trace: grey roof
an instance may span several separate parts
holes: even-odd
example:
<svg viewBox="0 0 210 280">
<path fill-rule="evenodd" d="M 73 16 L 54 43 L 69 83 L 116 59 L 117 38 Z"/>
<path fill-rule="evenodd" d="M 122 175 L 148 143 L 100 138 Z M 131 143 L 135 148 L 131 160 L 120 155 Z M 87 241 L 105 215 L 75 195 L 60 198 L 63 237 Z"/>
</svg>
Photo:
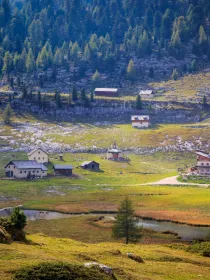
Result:
<svg viewBox="0 0 210 280">
<path fill-rule="evenodd" d="M 38 163 L 37 161 L 33 160 L 32 161 L 28 160 L 13 160 L 15 161 L 11 161 L 4 167 L 6 168 L 9 164 L 13 164 L 19 169 L 41 169 L 42 171 L 46 171 L 48 170 L 46 166 L 42 163 Z"/>
<path fill-rule="evenodd" d="M 154 93 L 153 90 L 141 90 L 139 94 L 142 95 L 150 95 Z"/>
<path fill-rule="evenodd" d="M 68 164 L 64 165 L 66 164 L 54 164 L 54 169 L 59 170 L 66 170 L 73 169 L 73 166 Z"/>
<path fill-rule="evenodd" d="M 121 153 L 121 150 L 112 148 L 113 149 L 109 149 L 108 152 L 109 153 Z"/>
<path fill-rule="evenodd" d="M 149 115 L 133 115 L 131 118 L 132 122 L 133 121 L 135 120 L 146 121 L 144 120 L 149 121 L 150 118 Z"/>
<path fill-rule="evenodd" d="M 196 151 L 196 154 L 207 158 L 210 158 L 210 155 L 205 152 L 201 151 Z"/>
<path fill-rule="evenodd" d="M 115 88 L 97 88 L 96 87 L 95 92 L 105 92 L 103 91 L 109 92 L 114 92 L 115 93 L 119 90 Z"/>
<path fill-rule="evenodd" d="M 94 161 L 86 161 L 84 162 L 80 165 L 82 167 L 90 164 L 91 163 L 95 163 L 99 165 L 100 164 Z"/>
<path fill-rule="evenodd" d="M 38 149 L 35 149 L 28 153 L 28 157 L 29 156 L 38 150 L 40 150 L 46 154 L 49 155 L 48 153 L 40 148 L 36 148 Z"/>
</svg>

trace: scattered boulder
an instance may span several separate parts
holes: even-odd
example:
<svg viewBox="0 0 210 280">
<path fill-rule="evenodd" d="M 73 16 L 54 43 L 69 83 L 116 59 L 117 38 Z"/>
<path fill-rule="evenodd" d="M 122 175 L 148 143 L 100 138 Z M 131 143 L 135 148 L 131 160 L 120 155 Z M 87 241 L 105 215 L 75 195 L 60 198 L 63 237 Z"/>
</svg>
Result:
<svg viewBox="0 0 210 280">
<path fill-rule="evenodd" d="M 104 220 L 105 217 L 103 216 L 98 216 L 100 217 L 96 217 L 94 220 L 94 222 L 96 222 Z"/>
<path fill-rule="evenodd" d="M 139 263 L 144 263 L 143 259 L 139 256 L 136 255 L 132 253 L 127 253 L 127 255 L 126 253 L 127 257 Z"/>
<path fill-rule="evenodd" d="M 117 256 L 122 255 L 122 254 L 120 250 L 112 250 L 111 253 L 112 255 Z"/>
<path fill-rule="evenodd" d="M 91 268 L 94 267 L 98 268 L 106 274 L 111 275 L 113 275 L 113 271 L 112 268 L 109 267 L 103 264 L 102 264 L 95 262 L 88 262 L 90 263 L 85 263 L 84 266 L 87 267 Z"/>
</svg>

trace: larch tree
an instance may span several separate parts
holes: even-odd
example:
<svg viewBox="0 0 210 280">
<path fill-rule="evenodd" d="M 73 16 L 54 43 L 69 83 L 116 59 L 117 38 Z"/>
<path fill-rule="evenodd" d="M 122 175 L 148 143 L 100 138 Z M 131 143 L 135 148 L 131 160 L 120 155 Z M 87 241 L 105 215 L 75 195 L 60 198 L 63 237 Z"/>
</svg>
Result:
<svg viewBox="0 0 210 280">
<path fill-rule="evenodd" d="M 93 88 L 99 87 L 101 83 L 101 76 L 99 72 L 98 71 L 97 69 L 96 71 L 92 77 L 92 84 Z"/>
<path fill-rule="evenodd" d="M 13 115 L 13 111 L 9 103 L 8 103 L 4 111 L 3 115 L 3 119 L 4 123 L 8 125 L 11 124 Z"/>
<path fill-rule="evenodd" d="M 207 37 L 204 29 L 203 26 L 200 26 L 199 33 L 199 45 L 201 50 L 201 54 L 202 53 L 206 54 L 208 49 L 208 39 Z"/>
<path fill-rule="evenodd" d="M 135 69 L 133 60 L 131 59 L 129 62 L 127 69 L 127 76 L 129 80 L 135 80 L 136 76 L 136 71 Z"/>
<path fill-rule="evenodd" d="M 7 51 L 4 56 L 4 60 L 3 60 L 4 62 L 2 71 L 9 76 L 9 75 L 12 70 L 13 66 L 13 58 L 9 51 Z"/>
<path fill-rule="evenodd" d="M 174 69 L 172 73 L 171 77 L 173 80 L 177 80 L 179 78 L 179 74 L 177 70 L 178 69 Z"/>
<path fill-rule="evenodd" d="M 33 72 L 35 68 L 34 57 L 32 49 L 30 47 L 30 49 L 27 56 L 26 64 L 26 68 L 28 73 L 32 73 Z"/>
</svg>

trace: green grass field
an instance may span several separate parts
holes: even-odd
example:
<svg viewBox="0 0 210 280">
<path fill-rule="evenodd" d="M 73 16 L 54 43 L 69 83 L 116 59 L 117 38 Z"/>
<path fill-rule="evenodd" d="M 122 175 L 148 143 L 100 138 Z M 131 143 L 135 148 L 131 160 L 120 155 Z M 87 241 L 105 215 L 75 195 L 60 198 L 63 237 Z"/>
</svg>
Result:
<svg viewBox="0 0 210 280">
<path fill-rule="evenodd" d="M 2 179 L 0 183 L 0 195 L 10 197 L 7 201 L 0 201 L 0 208 L 22 204 L 25 208 L 36 209 L 44 209 L 75 213 L 97 211 L 116 211 L 121 200 L 128 196 L 133 200 L 137 215 L 197 224 L 210 224 L 210 189 L 204 188 L 185 186 L 154 186 L 145 184 L 155 182 L 163 178 L 172 176 L 177 174 L 177 168 L 186 166 L 194 163 L 195 159 L 192 154 L 185 154 L 184 159 L 182 153 L 159 153 L 152 155 L 129 155 L 131 161 L 127 163 L 112 162 L 102 158 L 101 155 L 87 154 L 64 154 L 64 163 L 71 163 L 74 167 L 74 177 L 53 177 L 50 164 L 49 174 L 51 174 L 48 178 L 29 181 L 13 180 L 6 180 Z M 95 160 L 99 162 L 101 170 L 100 172 L 92 172 L 78 168 L 81 162 L 86 160 Z M 10 158 L 12 154 L 6 153 L 2 155 L 1 173 L 3 176 L 3 166 Z M 50 159 L 53 163 L 58 163 L 57 156 L 53 154 Z M 15 158 L 22 158 L 23 154 L 17 154 Z"/>
<path fill-rule="evenodd" d="M 205 280 L 210 280 L 210 259 L 202 257 L 196 254 L 188 253 L 184 249 L 173 248 L 173 246 L 148 244 L 140 245 L 126 245 L 119 243 L 101 243 L 93 244 L 83 243 L 69 239 L 52 238 L 42 235 L 31 235 L 27 238 L 31 240 L 31 245 L 19 243 L 14 243 L 10 245 L 0 244 L 0 279 L 5 280 L 10 280 L 15 270 L 21 267 L 32 264 L 37 264 L 44 261 L 63 261 L 72 263 L 83 264 L 87 262 L 96 261 L 107 265 L 113 268 L 115 274 L 118 280 L 136 280 L 140 279 L 155 280 L 196 280 L 200 279 Z M 126 255 L 128 252 L 143 257 L 144 263 L 140 264 L 130 259 Z"/>
<path fill-rule="evenodd" d="M 29 181 L 25 180 L 9 180 L 4 178 L 4 167 L 11 159 L 27 159 L 26 153 L 21 152 L 15 153 L 11 152 L 1 153 L 0 158 L 0 208 L 21 205 L 28 209 L 50 210 L 63 212 L 78 213 L 97 211 L 116 211 L 120 202 L 127 196 L 132 199 L 136 214 L 140 216 L 193 224 L 210 225 L 210 188 L 194 186 L 161 186 L 147 184 L 178 174 L 177 169 L 196 164 L 195 154 L 183 152 L 161 152 L 149 155 L 150 148 L 183 145 L 191 143 L 199 149 L 209 143 L 209 120 L 198 124 L 153 124 L 151 128 L 146 130 L 133 129 L 128 121 L 123 124 L 111 124 L 101 125 L 94 123 L 89 124 L 80 122 L 70 123 L 57 123 L 47 120 L 43 121 L 29 114 L 14 115 L 12 126 L 1 125 L 0 132 L 0 145 L 15 148 L 19 148 L 23 142 L 30 147 L 38 140 L 44 143 L 66 145 L 73 149 L 90 151 L 97 148 L 107 150 L 115 140 L 121 149 L 133 151 L 137 148 L 147 148 L 147 155 L 138 155 L 131 152 L 125 152 L 130 159 L 129 163 L 114 162 L 106 160 L 106 153 L 97 154 L 87 153 L 64 154 L 64 162 L 58 160 L 58 154 L 50 154 L 49 178 Z M 81 264 L 92 261 L 103 263 L 113 268 L 118 280 L 210 280 L 210 259 L 201 256 L 193 251 L 187 253 L 188 245 L 168 245 L 179 242 L 175 236 L 144 230 L 143 239 L 137 244 L 125 245 L 120 242 L 116 243 L 111 234 L 112 222 L 107 220 L 97 221 L 95 216 L 88 215 L 56 220 L 47 220 L 29 221 L 26 227 L 27 237 L 29 244 L 15 242 L 11 244 L 0 244 L 0 280 L 11 280 L 15 270 L 26 265 L 37 264 L 43 261 L 63 261 Z M 180 80 L 154 84 L 151 86 L 168 88 L 167 92 L 153 99 L 162 100 L 195 100 L 200 87 L 209 87 L 209 73 L 205 74 L 191 75 Z M 67 163 L 74 165 L 74 177 L 53 177 L 52 163 Z M 87 160 L 94 160 L 100 163 L 100 172 L 93 172 L 80 169 L 78 165 Z M 129 251 L 143 258 L 144 264 L 137 263 L 126 256 Z M 136 97 L 124 96 L 119 100 L 134 101 Z"/>
</svg>

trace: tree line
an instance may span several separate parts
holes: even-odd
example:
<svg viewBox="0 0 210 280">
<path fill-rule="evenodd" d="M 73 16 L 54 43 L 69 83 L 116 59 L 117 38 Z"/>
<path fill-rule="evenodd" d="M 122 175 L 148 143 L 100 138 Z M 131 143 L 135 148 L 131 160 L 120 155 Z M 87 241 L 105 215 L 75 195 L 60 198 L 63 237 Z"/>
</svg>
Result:
<svg viewBox="0 0 210 280">
<path fill-rule="evenodd" d="M 200 56 L 210 56 L 209 45 L 209 34 L 210 4 L 208 0 L 140 0 L 43 0 L 31 0 L 11 6 L 10 0 L 2 0 L 0 7 L 0 70 L 2 74 L 8 75 L 12 72 L 17 73 L 33 73 L 37 70 L 45 71 L 50 68 L 53 72 L 52 78 L 56 79 L 56 72 L 58 68 L 63 67 L 70 71 L 70 64 L 78 68 L 78 74 L 81 78 L 88 68 L 95 72 L 113 71 L 117 62 L 123 57 L 127 59 L 128 63 L 132 56 L 142 58 L 153 54 L 159 57 L 170 55 L 182 60 L 188 52 Z M 133 79 L 133 75 L 128 74 L 128 78 Z M 124 68 L 122 75 L 127 73 Z"/>
</svg>

